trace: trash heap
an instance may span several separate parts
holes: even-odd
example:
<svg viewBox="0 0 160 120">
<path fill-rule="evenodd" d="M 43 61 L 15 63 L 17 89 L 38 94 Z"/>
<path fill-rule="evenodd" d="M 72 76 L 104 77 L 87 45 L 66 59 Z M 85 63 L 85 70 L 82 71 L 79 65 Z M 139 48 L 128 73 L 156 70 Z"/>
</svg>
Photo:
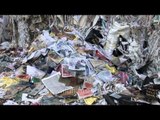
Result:
<svg viewBox="0 0 160 120">
<path fill-rule="evenodd" d="M 84 28 L 71 25 L 66 25 L 63 29 L 59 30 L 54 24 L 47 30 L 40 31 L 38 35 L 27 49 L 21 48 L 13 48 L 9 42 L 4 42 L 0 44 L 0 104 L 3 105 L 142 105 L 147 104 L 156 105 L 160 105 L 160 70 L 159 72 L 160 37 L 159 20 L 157 16 L 113 16 L 105 17 L 107 16 L 96 15 L 92 23 L 88 28 Z"/>
</svg>

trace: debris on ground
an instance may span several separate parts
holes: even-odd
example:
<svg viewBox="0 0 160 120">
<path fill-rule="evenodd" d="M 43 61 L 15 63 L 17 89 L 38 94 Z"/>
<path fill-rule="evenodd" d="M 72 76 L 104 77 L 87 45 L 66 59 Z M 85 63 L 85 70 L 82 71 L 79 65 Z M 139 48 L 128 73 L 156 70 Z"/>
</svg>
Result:
<svg viewBox="0 0 160 120">
<path fill-rule="evenodd" d="M 7 41 L 0 43 L 0 104 L 3 105 L 143 105 L 147 104 L 156 105 L 160 105 L 160 63 L 159 59 L 160 53 L 160 40 L 159 17 L 147 15 L 140 15 L 136 16 L 130 15 L 116 15 L 118 16 L 110 15 L 101 15 L 91 16 L 92 19 L 88 19 L 89 16 L 84 15 L 70 16 L 70 19 L 74 21 L 72 24 L 66 24 L 60 16 L 57 16 L 62 23 L 52 24 L 49 28 L 38 32 L 37 36 L 31 43 L 29 47 L 23 48 L 20 47 L 14 48 L 12 44 Z"/>
</svg>

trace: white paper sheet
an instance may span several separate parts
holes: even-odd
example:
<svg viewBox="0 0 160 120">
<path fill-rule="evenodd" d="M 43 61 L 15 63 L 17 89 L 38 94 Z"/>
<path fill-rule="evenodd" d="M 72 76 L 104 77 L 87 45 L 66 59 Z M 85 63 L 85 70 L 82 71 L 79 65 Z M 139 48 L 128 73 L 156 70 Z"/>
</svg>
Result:
<svg viewBox="0 0 160 120">
<path fill-rule="evenodd" d="M 27 71 L 26 69 L 27 72 L 26 73 L 31 76 L 34 77 L 36 77 L 40 79 L 45 75 L 45 72 L 42 71 L 34 67 L 27 65 Z"/>
<path fill-rule="evenodd" d="M 46 88 L 53 94 L 58 94 L 70 89 L 74 88 L 70 86 L 66 86 L 64 85 L 66 84 L 62 83 L 59 82 L 60 76 L 61 75 L 60 72 L 58 72 L 46 78 L 42 79 L 42 81 Z"/>
</svg>

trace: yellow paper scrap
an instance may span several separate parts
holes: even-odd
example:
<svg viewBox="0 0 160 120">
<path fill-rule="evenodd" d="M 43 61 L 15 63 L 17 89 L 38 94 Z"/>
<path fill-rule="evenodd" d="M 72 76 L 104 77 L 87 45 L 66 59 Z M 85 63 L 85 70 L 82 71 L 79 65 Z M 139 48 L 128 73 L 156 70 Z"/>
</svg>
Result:
<svg viewBox="0 0 160 120">
<path fill-rule="evenodd" d="M 55 35 L 52 31 L 50 34 L 51 37 L 54 37 Z"/>
<path fill-rule="evenodd" d="M 4 77 L 0 79 L 0 86 L 4 86 L 4 84 L 6 88 L 12 85 L 14 85 L 18 83 L 19 81 L 19 79 L 15 78 L 17 79 L 12 79 L 8 77 Z"/>
<path fill-rule="evenodd" d="M 84 98 L 84 102 L 87 104 L 85 105 L 91 105 L 98 99 L 94 97 L 90 97 L 85 99 Z"/>
<path fill-rule="evenodd" d="M 76 34 L 75 37 L 73 40 L 78 40 L 78 36 Z"/>
<path fill-rule="evenodd" d="M 111 73 L 115 74 L 113 73 L 116 73 L 116 68 L 115 67 L 111 67 L 107 64 L 106 63 L 106 67 Z"/>
</svg>

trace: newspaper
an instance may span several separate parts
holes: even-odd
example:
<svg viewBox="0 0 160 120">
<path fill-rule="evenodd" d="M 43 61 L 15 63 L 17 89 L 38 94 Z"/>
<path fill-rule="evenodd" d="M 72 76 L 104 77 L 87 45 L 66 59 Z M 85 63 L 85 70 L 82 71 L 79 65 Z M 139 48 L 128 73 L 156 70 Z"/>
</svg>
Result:
<svg viewBox="0 0 160 120">
<path fill-rule="evenodd" d="M 61 75 L 60 72 L 58 72 L 46 78 L 42 79 L 42 81 L 45 86 L 51 93 L 55 95 L 56 94 L 58 94 L 70 89 L 74 88 L 70 86 L 66 86 L 64 85 L 66 84 L 62 83 L 59 82 L 60 76 Z"/>
<path fill-rule="evenodd" d="M 76 52 L 73 47 L 69 44 L 70 43 L 65 41 L 64 43 L 64 40 L 59 40 L 58 42 L 48 47 L 50 49 L 55 51 L 58 55 L 62 57 L 66 57 L 72 54 L 76 53 Z"/>
</svg>

